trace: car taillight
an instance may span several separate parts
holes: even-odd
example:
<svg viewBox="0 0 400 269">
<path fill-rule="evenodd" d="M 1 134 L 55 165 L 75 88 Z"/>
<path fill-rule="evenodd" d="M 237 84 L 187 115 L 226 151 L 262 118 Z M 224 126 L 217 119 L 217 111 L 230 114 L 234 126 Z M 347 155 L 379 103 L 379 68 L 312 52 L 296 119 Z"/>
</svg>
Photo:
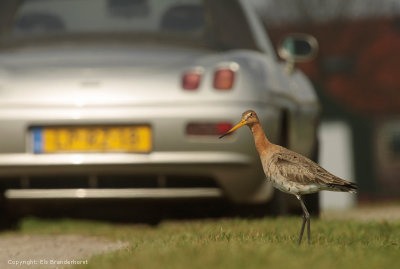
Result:
<svg viewBox="0 0 400 269">
<path fill-rule="evenodd" d="M 232 69 L 226 68 L 222 68 L 224 69 L 219 69 L 215 72 L 214 76 L 214 80 L 213 85 L 215 89 L 222 90 L 228 90 L 232 89 L 234 82 L 235 77 L 235 73 Z"/>
<path fill-rule="evenodd" d="M 189 71 L 185 73 L 184 72 L 182 79 L 182 88 L 186 90 L 194 90 L 198 89 L 199 86 L 201 81 L 202 76 L 202 72 L 196 71 Z"/>
<path fill-rule="evenodd" d="M 231 123 L 227 122 L 220 122 L 216 123 L 189 123 L 186 127 L 186 134 L 189 135 L 212 136 L 219 136 L 223 134 L 232 128 L 233 126 Z"/>
</svg>

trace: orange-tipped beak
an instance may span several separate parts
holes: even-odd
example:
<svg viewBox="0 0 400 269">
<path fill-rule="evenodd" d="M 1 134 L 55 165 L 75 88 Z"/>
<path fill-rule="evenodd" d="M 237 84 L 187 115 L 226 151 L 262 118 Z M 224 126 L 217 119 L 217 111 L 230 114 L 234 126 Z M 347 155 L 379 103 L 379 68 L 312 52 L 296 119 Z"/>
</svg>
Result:
<svg viewBox="0 0 400 269">
<path fill-rule="evenodd" d="M 234 131 L 247 124 L 248 123 L 244 120 L 241 121 L 241 122 L 236 125 L 228 131 L 220 136 L 219 138 L 221 138 Z"/>
</svg>

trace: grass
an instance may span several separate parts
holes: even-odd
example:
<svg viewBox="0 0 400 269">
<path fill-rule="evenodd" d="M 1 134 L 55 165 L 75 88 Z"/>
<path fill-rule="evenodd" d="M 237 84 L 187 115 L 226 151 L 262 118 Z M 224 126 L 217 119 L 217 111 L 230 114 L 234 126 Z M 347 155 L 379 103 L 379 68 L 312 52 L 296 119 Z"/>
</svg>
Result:
<svg viewBox="0 0 400 269">
<path fill-rule="evenodd" d="M 124 241 L 129 243 L 129 247 L 115 252 L 95 256 L 89 260 L 89 265 L 83 268 L 186 268 L 308 268 L 352 268 L 400 268 L 400 223 L 376 222 L 362 222 L 343 220 L 311 220 L 312 243 L 308 245 L 305 240 L 300 247 L 296 244 L 301 221 L 301 217 L 273 218 L 249 220 L 241 219 L 232 219 L 171 222 L 165 222 L 157 226 L 135 225 L 119 225 L 100 222 L 65 220 L 50 221 L 35 219 L 25 219 L 21 224 L 21 229 L 16 233 L 29 234 L 80 234 L 106 237 L 111 239 Z"/>
</svg>

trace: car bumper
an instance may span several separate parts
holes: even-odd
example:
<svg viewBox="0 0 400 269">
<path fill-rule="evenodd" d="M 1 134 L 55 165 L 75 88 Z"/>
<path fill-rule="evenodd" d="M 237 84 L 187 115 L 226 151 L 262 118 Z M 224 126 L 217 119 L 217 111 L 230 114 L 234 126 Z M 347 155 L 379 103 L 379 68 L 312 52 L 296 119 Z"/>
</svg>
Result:
<svg viewBox="0 0 400 269">
<path fill-rule="evenodd" d="M 147 154 L 100 154 L 33 154 L 29 153 L 17 154 L 6 154 L 0 155 L 0 166 L 2 169 L 0 173 L 7 172 L 7 168 L 20 167 L 61 166 L 84 165 L 136 165 L 178 164 L 211 164 L 246 165 L 250 165 L 251 161 L 250 157 L 246 155 L 232 152 L 156 152 Z"/>
<path fill-rule="evenodd" d="M 11 189 L 5 191 L 5 198 L 8 199 L 165 199 L 206 198 L 223 198 L 224 196 L 222 191 L 217 188 L 192 188 L 182 189 L 178 188 L 160 189 L 147 189 L 143 188 L 135 189 L 86 189 L 80 188 L 78 189 Z"/>
<path fill-rule="evenodd" d="M 0 183 L 12 181 L 11 187 L 4 188 L 6 199 L 124 199 L 136 199 L 225 198 L 238 203 L 258 203 L 267 201 L 272 195 L 272 187 L 264 180 L 264 176 L 253 156 L 234 152 L 197 152 L 188 151 L 184 152 L 155 152 L 147 154 L 35 154 L 28 153 L 20 154 L 0 154 Z M 123 175 L 126 180 L 134 182 L 137 178 L 143 176 L 150 181 L 154 180 L 155 184 L 149 187 L 138 186 L 132 187 L 128 184 L 122 188 L 115 186 L 103 186 L 99 183 L 105 175 L 112 180 Z M 58 187 L 58 174 L 73 179 L 77 177 L 87 182 L 74 188 L 74 184 L 66 183 L 67 187 Z M 215 185 L 205 185 L 201 183 L 197 186 L 190 185 L 194 176 L 197 181 L 204 179 L 213 180 Z M 37 179 L 45 178 L 51 185 L 41 186 L 30 184 Z M 168 184 L 169 180 L 174 181 L 178 177 L 184 185 L 178 187 Z"/>
</svg>

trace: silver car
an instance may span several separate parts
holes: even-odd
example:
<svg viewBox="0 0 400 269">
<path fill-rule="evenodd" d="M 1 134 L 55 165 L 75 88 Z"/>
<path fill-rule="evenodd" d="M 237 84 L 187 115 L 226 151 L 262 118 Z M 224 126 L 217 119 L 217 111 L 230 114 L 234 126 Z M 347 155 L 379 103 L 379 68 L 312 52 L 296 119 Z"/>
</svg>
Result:
<svg viewBox="0 0 400 269">
<path fill-rule="evenodd" d="M 319 108 L 314 90 L 308 79 L 292 66 L 296 61 L 307 59 L 314 54 L 315 39 L 300 35 L 293 35 L 283 42 L 279 52 L 287 61 L 279 61 L 266 32 L 253 10 L 245 0 L 36 0 L 17 1 L 3 0 L 0 4 L 0 182 L 4 195 L 2 201 L 36 199 L 106 199 L 125 198 L 129 199 L 222 198 L 241 204 L 264 204 L 274 200 L 274 190 L 266 180 L 249 131 L 241 130 L 220 141 L 217 137 L 232 127 L 240 118 L 242 112 L 250 108 L 257 112 L 270 139 L 314 159 L 317 148 L 316 132 Z"/>
</svg>

